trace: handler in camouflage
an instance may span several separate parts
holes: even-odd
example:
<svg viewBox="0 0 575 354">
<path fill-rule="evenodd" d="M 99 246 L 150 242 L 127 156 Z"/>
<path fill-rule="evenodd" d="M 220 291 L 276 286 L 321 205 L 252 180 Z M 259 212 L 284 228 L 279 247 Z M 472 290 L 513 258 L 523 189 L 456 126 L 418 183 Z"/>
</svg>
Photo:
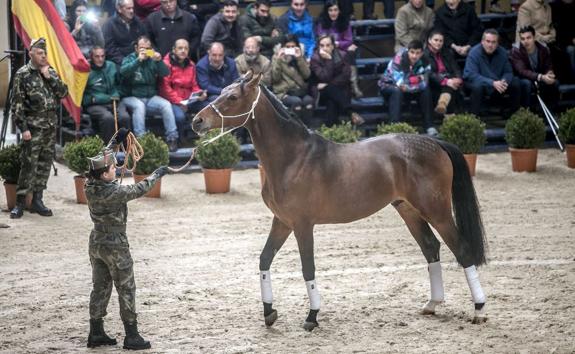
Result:
<svg viewBox="0 0 575 354">
<path fill-rule="evenodd" d="M 29 55 L 30 59 L 29 63 L 19 69 L 15 75 L 11 102 L 12 116 L 16 125 L 22 133 L 21 168 L 18 180 L 16 207 L 11 211 L 10 218 L 21 218 L 25 207 L 26 193 L 33 192 L 33 198 L 29 212 L 36 212 L 43 216 L 53 216 L 52 211 L 43 204 L 43 191 L 46 187 L 53 160 L 58 116 L 57 111 L 60 105 L 60 100 L 66 96 L 68 92 L 67 86 L 58 76 L 55 70 L 50 67 L 47 61 L 46 40 L 42 38 L 31 42 Z"/>
<path fill-rule="evenodd" d="M 121 128 L 109 146 L 98 155 L 90 159 L 90 175 L 85 187 L 85 191 L 91 218 L 95 226 L 90 234 L 89 253 L 92 269 L 93 289 L 90 296 L 90 330 L 87 347 L 95 347 L 105 345 L 116 345 L 116 339 L 110 338 L 105 332 L 103 326 L 103 318 L 107 313 L 106 309 L 111 295 L 113 282 L 118 293 L 120 312 L 126 334 L 124 341 L 124 349 L 147 349 L 151 347 L 150 342 L 143 339 L 138 332 L 135 302 L 135 285 L 132 260 L 126 233 L 127 209 L 127 202 L 134 199 L 141 197 L 155 185 L 156 181 L 168 172 L 168 168 L 163 166 L 139 183 L 131 185 L 120 185 L 116 179 L 116 169 L 114 152 L 110 147 L 123 141 L 127 131 Z"/>
</svg>

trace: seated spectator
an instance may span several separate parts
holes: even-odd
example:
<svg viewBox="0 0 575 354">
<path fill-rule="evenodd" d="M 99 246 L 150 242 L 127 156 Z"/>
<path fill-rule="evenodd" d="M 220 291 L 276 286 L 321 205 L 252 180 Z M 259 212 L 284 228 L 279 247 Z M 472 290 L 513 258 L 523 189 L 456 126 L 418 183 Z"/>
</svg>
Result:
<svg viewBox="0 0 575 354">
<path fill-rule="evenodd" d="M 102 31 L 99 25 L 96 15 L 92 13 L 88 13 L 87 2 L 86 0 L 74 0 L 70 9 L 68 23 L 67 23 L 72 35 L 83 55 L 87 58 L 89 58 L 91 49 L 95 46 L 104 47 L 104 40 Z"/>
<path fill-rule="evenodd" d="M 520 42 L 519 46 L 516 45 L 512 48 L 510 58 L 513 69 L 520 81 L 522 106 L 530 108 L 532 104 L 531 97 L 536 82 L 544 100 L 552 107 L 558 99 L 558 85 L 553 71 L 550 52 L 548 48 L 535 40 L 535 29 L 531 26 L 527 26 L 519 30 Z"/>
<path fill-rule="evenodd" d="M 271 0 L 255 0 L 256 2 L 247 6 L 245 14 L 241 16 L 239 21 L 243 32 L 243 38 L 255 36 L 260 43 L 261 53 L 270 60 L 273 54 L 273 49 L 276 44 L 280 43 L 283 37 L 276 25 L 276 20 L 274 16 L 270 14 L 271 4 Z"/>
<path fill-rule="evenodd" d="M 196 67 L 197 73 L 197 80 L 200 87 L 207 92 L 208 99 L 202 102 L 202 106 L 206 106 L 218 97 L 223 89 L 235 81 L 239 76 L 234 59 L 229 57 L 225 56 L 225 48 L 223 44 L 218 42 L 213 42 L 209 48 L 207 54 L 198 62 Z"/>
<path fill-rule="evenodd" d="M 343 120 L 351 119 L 354 124 L 359 124 L 363 123 L 363 119 L 358 114 L 351 111 L 351 101 L 350 82 L 351 70 L 348 57 L 354 54 L 341 50 L 336 47 L 334 38 L 329 34 L 324 34 L 319 37 L 315 52 L 311 59 L 310 64 L 311 70 L 314 77 L 314 85 L 312 88 L 312 93 L 321 103 L 325 103 L 327 109 L 325 120 L 326 125 L 331 126 L 339 123 Z"/>
<path fill-rule="evenodd" d="M 327 0 L 324 5 L 323 9 L 318 18 L 315 31 L 318 37 L 327 34 L 332 35 L 335 41 L 335 45 L 337 49 L 351 52 L 348 56 L 351 70 L 351 85 L 354 97 L 358 98 L 363 97 L 363 94 L 359 88 L 357 70 L 355 58 L 356 57 L 355 53 L 358 47 L 353 42 L 353 38 L 349 18 L 344 15 L 339 9 L 337 0 Z"/>
<path fill-rule="evenodd" d="M 437 9 L 434 24 L 434 28 L 444 34 L 444 47 L 450 48 L 456 53 L 457 57 L 466 57 L 471 47 L 480 42 L 481 37 L 483 30 L 483 26 L 476 13 L 474 7 L 460 0 L 446 0 L 444 5 Z"/>
<path fill-rule="evenodd" d="M 196 16 L 197 20 L 198 20 L 200 29 L 203 29 L 209 19 L 220 11 L 219 0 L 178 0 L 178 5 L 181 9 L 189 12 Z"/>
<path fill-rule="evenodd" d="M 557 77 L 561 78 L 561 83 L 570 83 L 575 81 L 575 21 L 572 19 L 575 12 L 575 0 L 557 0 L 552 3 L 552 15 L 553 25 L 556 30 L 556 38 L 557 50 L 552 52 L 553 64 Z"/>
<path fill-rule="evenodd" d="M 313 104 L 314 100 L 309 94 L 309 90 L 307 81 L 311 73 L 309 65 L 304 56 L 298 40 L 296 36 L 291 34 L 286 36 L 281 46 L 277 47 L 277 50 L 272 59 L 272 90 L 289 110 L 305 121 L 312 117 L 314 105 Z"/>
<path fill-rule="evenodd" d="M 139 19 L 134 17 L 134 9 L 133 0 L 116 0 L 116 6 L 117 14 L 111 18 L 104 24 L 103 29 L 107 59 L 112 61 L 118 65 L 120 65 L 125 57 L 133 53 L 134 43 L 138 37 L 146 34 L 146 29 L 144 25 Z"/>
<path fill-rule="evenodd" d="M 433 25 L 435 15 L 433 11 L 424 4 L 424 0 L 409 0 L 409 2 L 401 7 L 398 11 L 394 25 L 395 29 L 395 51 L 397 52 L 402 48 L 406 48 L 409 43 L 415 40 L 425 41 L 427 34 Z"/>
<path fill-rule="evenodd" d="M 520 6 L 517 14 L 516 33 L 516 43 L 520 42 L 519 33 L 520 28 L 531 25 L 535 30 L 535 40 L 547 45 L 556 41 L 556 34 L 555 30 L 552 26 L 552 12 L 550 5 L 544 0 L 525 0 Z"/>
<path fill-rule="evenodd" d="M 197 49 L 200 43 L 201 31 L 197 20 L 194 15 L 180 9 L 176 5 L 176 0 L 162 0 L 160 9 L 147 17 L 146 23 L 147 31 L 153 44 L 158 50 L 163 57 L 171 51 L 177 39 L 186 39 L 189 44 L 189 48 L 193 48 L 191 55 L 192 60 L 197 60 Z"/>
<path fill-rule="evenodd" d="M 192 60 L 189 59 L 189 42 L 185 39 L 180 39 L 176 41 L 171 53 L 166 54 L 164 58 L 164 62 L 168 68 L 170 73 L 162 78 L 160 89 L 160 95 L 171 103 L 178 131 L 183 132 L 187 113 L 195 113 L 203 108 L 201 102 L 207 100 L 207 93 L 201 89 L 196 80 L 196 67 Z M 190 101 L 192 93 L 196 96 Z"/>
<path fill-rule="evenodd" d="M 511 110 L 506 114 L 506 118 L 520 108 L 520 84 L 518 79 L 514 77 L 512 69 L 506 50 L 498 46 L 499 35 L 497 31 L 493 29 L 488 29 L 483 33 L 481 42 L 472 48 L 469 53 L 465 64 L 464 73 L 464 80 L 466 88 L 470 91 L 471 105 L 471 113 L 479 116 L 485 97 L 488 95 L 494 98 L 502 99 L 505 94 L 509 94 L 510 103 L 508 106 Z"/>
<path fill-rule="evenodd" d="M 248 37 L 244 43 L 244 53 L 235 58 L 236 66 L 240 76 L 251 70 L 255 73 L 263 73 L 262 83 L 269 87 L 271 84 L 271 61 L 266 57 L 260 54 L 260 50 L 259 41 L 254 37 Z"/>
<path fill-rule="evenodd" d="M 118 102 L 120 97 L 116 83 L 116 66 L 113 62 L 105 60 L 105 51 L 102 47 L 96 46 L 91 49 L 90 58 L 91 69 L 84 92 L 82 103 L 83 110 L 90 116 L 90 119 L 98 135 L 105 141 L 109 141 L 114 134 L 116 127 L 113 109 L 113 100 Z M 120 107 L 116 106 L 118 121 L 118 127 L 130 128 L 130 117 L 124 105 L 120 105 Z"/>
<path fill-rule="evenodd" d="M 389 103 L 389 112 L 391 122 L 399 122 L 401 119 L 401 106 L 405 96 L 417 96 L 423 117 L 423 123 L 428 135 L 435 136 L 438 134 L 432 123 L 432 100 L 428 77 L 431 69 L 426 57 L 423 56 L 423 43 L 418 40 L 414 40 L 408 44 L 407 49 L 401 49 L 389 63 L 378 84 L 384 97 Z"/>
<path fill-rule="evenodd" d="M 304 55 L 306 59 L 310 59 L 314 51 L 315 43 L 314 20 L 310 13 L 307 11 L 308 0 L 291 0 L 290 8 L 281 16 L 277 19 L 277 25 L 281 33 L 286 34 L 292 34 L 296 36 L 300 44 L 303 45 Z"/>
<path fill-rule="evenodd" d="M 115 15 L 116 13 L 115 4 L 116 0 L 101 0 L 100 6 L 102 14 L 103 13 L 107 13 L 107 17 L 109 18 Z"/>
<path fill-rule="evenodd" d="M 161 114 L 164 126 L 166 138 L 170 151 L 176 151 L 178 147 L 177 142 L 179 136 L 172 107 L 169 101 L 157 95 L 157 81 L 170 73 L 162 59 L 162 55 L 152 49 L 150 38 L 142 36 L 136 40 L 135 51 L 123 60 L 120 71 L 121 83 L 120 88 L 123 99 L 122 103 L 127 106 L 132 113 L 132 122 L 134 134 L 139 137 L 146 133 L 145 120 L 147 113 L 157 114 Z"/>
<path fill-rule="evenodd" d="M 150 14 L 158 10 L 159 10 L 162 0 L 135 0 L 134 4 L 134 8 L 135 14 L 139 19 L 143 21 L 147 19 Z"/>
<path fill-rule="evenodd" d="M 363 0 L 363 19 L 366 20 L 372 19 L 376 19 L 379 17 L 374 14 L 374 6 L 375 0 Z M 385 19 L 393 19 L 395 16 L 395 0 L 382 0 L 383 7 L 384 9 L 384 13 Z"/>
<path fill-rule="evenodd" d="M 242 35 L 240 27 L 238 24 L 238 4 L 233 0 L 224 0 L 222 12 L 211 17 L 207 22 L 201 37 L 202 50 L 207 50 L 213 42 L 218 42 L 224 45 L 226 52 L 226 56 L 235 57 L 242 53 L 243 43 Z"/>
<path fill-rule="evenodd" d="M 463 83 L 461 70 L 455 60 L 451 50 L 444 47 L 444 37 L 442 33 L 437 30 L 433 30 L 428 37 L 425 53 L 431 66 L 431 72 L 429 77 L 429 81 L 433 99 L 433 101 L 438 101 L 434 111 L 442 115 L 447 112 L 448 107 L 451 107 L 451 111 L 459 112 L 463 99 L 462 91 Z"/>
</svg>

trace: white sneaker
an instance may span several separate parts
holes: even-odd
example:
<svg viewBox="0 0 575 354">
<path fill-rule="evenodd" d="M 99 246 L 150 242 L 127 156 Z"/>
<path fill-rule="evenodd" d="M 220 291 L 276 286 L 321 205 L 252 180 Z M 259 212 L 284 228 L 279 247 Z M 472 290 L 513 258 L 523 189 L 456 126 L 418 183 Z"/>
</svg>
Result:
<svg viewBox="0 0 575 354">
<path fill-rule="evenodd" d="M 438 131 L 433 127 L 429 127 L 431 128 L 427 128 L 426 132 L 428 136 L 433 137 L 435 137 L 439 135 Z"/>
</svg>

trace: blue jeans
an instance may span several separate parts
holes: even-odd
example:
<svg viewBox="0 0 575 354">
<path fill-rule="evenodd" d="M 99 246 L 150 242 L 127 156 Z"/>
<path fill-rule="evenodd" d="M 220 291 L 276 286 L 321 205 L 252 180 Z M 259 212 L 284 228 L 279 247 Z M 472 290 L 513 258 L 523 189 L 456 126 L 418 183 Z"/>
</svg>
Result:
<svg viewBox="0 0 575 354">
<path fill-rule="evenodd" d="M 170 102 L 163 98 L 157 95 L 150 98 L 128 97 L 123 98 L 122 102 L 132 113 L 132 123 L 134 134 L 138 137 L 146 133 L 145 122 L 146 113 L 161 114 L 165 131 L 166 140 L 171 141 L 178 139 L 179 136 L 176 124 L 176 120 Z"/>
</svg>

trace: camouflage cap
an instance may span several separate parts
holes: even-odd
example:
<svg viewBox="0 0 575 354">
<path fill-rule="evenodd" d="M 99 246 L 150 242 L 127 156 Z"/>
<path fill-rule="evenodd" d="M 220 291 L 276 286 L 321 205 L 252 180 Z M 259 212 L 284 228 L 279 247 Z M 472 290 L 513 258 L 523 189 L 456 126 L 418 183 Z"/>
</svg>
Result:
<svg viewBox="0 0 575 354">
<path fill-rule="evenodd" d="M 110 149 L 103 149 L 99 154 L 91 158 L 88 158 L 90 167 L 90 170 L 94 171 L 107 168 L 113 164 L 115 165 L 117 163 L 114 151 Z"/>
<path fill-rule="evenodd" d="M 30 43 L 30 49 L 34 48 L 38 48 L 44 50 L 46 50 L 46 39 L 42 37 L 41 37 L 37 39 L 32 39 Z"/>
</svg>

